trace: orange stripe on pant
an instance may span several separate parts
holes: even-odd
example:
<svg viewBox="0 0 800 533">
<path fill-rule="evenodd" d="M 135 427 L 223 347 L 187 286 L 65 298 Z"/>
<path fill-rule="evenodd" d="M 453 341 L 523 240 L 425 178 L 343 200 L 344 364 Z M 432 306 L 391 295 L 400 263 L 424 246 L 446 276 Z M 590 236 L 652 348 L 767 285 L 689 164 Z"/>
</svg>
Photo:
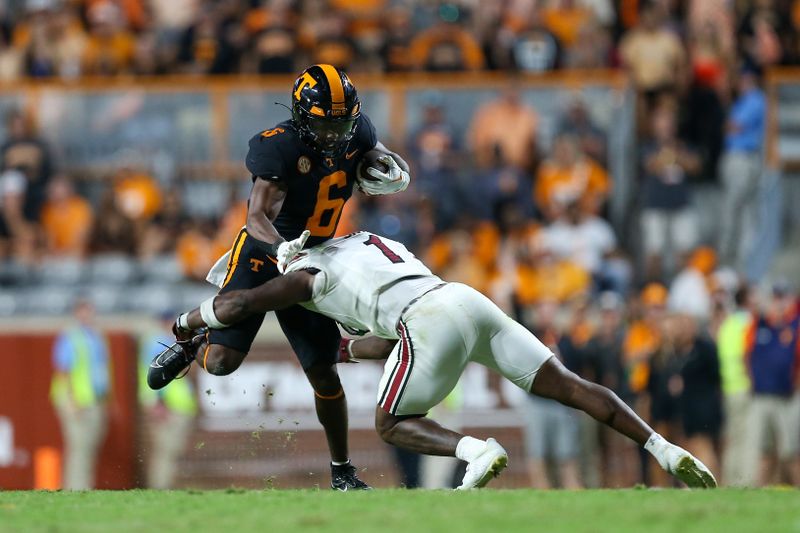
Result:
<svg viewBox="0 0 800 533">
<path fill-rule="evenodd" d="M 221 287 L 225 287 L 230 280 L 237 266 L 241 250 L 247 237 L 246 231 L 242 230 L 237 238 L 232 251 L 231 257 L 229 261 L 228 271 Z"/>
</svg>

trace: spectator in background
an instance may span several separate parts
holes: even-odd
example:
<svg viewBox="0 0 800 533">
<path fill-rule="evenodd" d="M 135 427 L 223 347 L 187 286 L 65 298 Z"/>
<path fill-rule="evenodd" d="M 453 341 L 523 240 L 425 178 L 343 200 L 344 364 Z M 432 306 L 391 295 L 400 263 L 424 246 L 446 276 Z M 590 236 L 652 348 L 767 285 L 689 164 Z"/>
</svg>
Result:
<svg viewBox="0 0 800 533">
<path fill-rule="evenodd" d="M 559 40 L 565 48 L 570 48 L 575 44 L 582 29 L 593 21 L 594 16 L 591 10 L 585 7 L 575 0 L 552 0 L 541 8 L 542 16 L 545 25 Z"/>
<path fill-rule="evenodd" d="M 610 178 L 605 170 L 596 162 L 584 154 L 581 150 L 578 137 L 564 133 L 555 139 L 550 156 L 539 167 L 534 190 L 534 200 L 539 210 L 543 213 L 546 220 L 551 221 L 556 220 L 564 214 L 566 206 L 575 201 L 579 203 L 581 211 L 587 214 L 598 214 L 603 206 L 611 188 Z"/>
<path fill-rule="evenodd" d="M 498 164 L 512 166 L 524 170 L 530 169 L 534 163 L 537 150 L 538 116 L 534 110 L 523 102 L 519 90 L 511 83 L 497 99 L 484 103 L 477 109 L 470 125 L 468 134 L 476 162 L 480 168 Z"/>
<path fill-rule="evenodd" d="M 486 279 L 484 267 L 479 260 L 471 234 L 464 228 L 456 228 L 434 239 L 427 253 L 434 271 L 444 279 L 455 282 L 460 282 L 474 287 L 482 292 L 486 291 Z"/>
<path fill-rule="evenodd" d="M 593 121 L 585 100 L 576 94 L 570 101 L 559 122 L 557 130 L 559 135 L 570 135 L 575 137 L 578 141 L 581 151 L 587 156 L 603 166 L 607 159 L 606 133 L 599 128 Z"/>
<path fill-rule="evenodd" d="M 748 366 L 752 382 L 753 397 L 750 410 L 749 429 L 753 434 L 753 445 L 756 450 L 769 450 L 768 437 L 770 431 L 774 436 L 775 454 L 767 454 L 767 458 L 774 457 L 773 461 L 765 461 L 761 469 L 760 485 L 782 482 L 800 483 L 799 454 L 800 448 L 800 396 L 798 392 L 798 379 L 800 364 L 800 316 L 797 310 L 797 301 L 786 284 L 781 282 L 774 285 L 765 311 L 756 317 L 749 330 L 747 343 Z M 758 465 L 748 465 L 750 469 Z"/>
<path fill-rule="evenodd" d="M 639 116 L 646 116 L 655 105 L 661 94 L 672 92 L 681 87 L 685 79 L 686 53 L 678 37 L 664 27 L 664 9 L 659 2 L 649 1 L 641 7 L 637 25 L 623 36 L 619 46 L 620 57 L 622 64 L 630 73 L 639 95 L 638 106 Z"/>
<path fill-rule="evenodd" d="M 608 67 L 610 63 L 612 47 L 612 41 L 611 36 L 607 29 L 600 26 L 595 20 L 581 26 L 576 42 L 566 51 L 563 67 L 569 69 L 599 69 Z"/>
<path fill-rule="evenodd" d="M 587 296 L 591 288 L 591 274 L 577 263 L 569 259 L 559 258 L 554 252 L 548 241 L 542 235 L 538 235 L 529 241 L 527 249 L 520 250 L 516 272 L 516 300 L 523 306 L 534 305 L 547 301 L 565 303 Z"/>
<path fill-rule="evenodd" d="M 116 204 L 127 217 L 137 222 L 144 222 L 152 219 L 161 209 L 162 193 L 158 184 L 154 178 L 146 173 L 122 167 L 112 179 Z"/>
<path fill-rule="evenodd" d="M 562 51 L 561 44 L 555 34 L 546 27 L 542 18 L 542 11 L 535 5 L 530 5 L 528 17 L 507 17 L 506 24 L 508 30 L 513 36 L 510 51 L 514 66 L 519 70 L 525 72 L 542 72 L 554 70 L 560 67 Z"/>
<path fill-rule="evenodd" d="M 585 364 L 592 369 L 597 382 L 611 389 L 625 402 L 632 406 L 633 398 L 629 388 L 625 369 L 623 365 L 623 345 L 626 333 L 624 318 L 624 303 L 620 296 L 613 292 L 604 292 L 599 295 L 598 302 L 599 316 L 597 325 L 585 348 Z M 638 475 L 635 465 L 638 461 L 637 447 L 629 439 L 621 438 L 617 432 L 607 430 L 605 426 L 600 426 L 600 454 L 602 482 L 601 486 L 613 488 L 632 486 L 638 481 Z"/>
<path fill-rule="evenodd" d="M 596 216 L 587 214 L 582 210 L 579 202 L 575 200 L 567 205 L 563 215 L 551 224 L 543 229 L 543 237 L 554 252 L 559 258 L 567 259 L 579 265 L 591 274 L 596 288 L 608 288 L 622 293 L 626 292 L 630 280 L 631 274 L 625 263 L 612 256 L 617 250 L 617 242 L 613 230 L 608 222 Z"/>
<path fill-rule="evenodd" d="M 703 323 L 711 319 L 712 302 L 709 284 L 711 275 L 716 265 L 716 254 L 710 247 L 702 246 L 694 250 L 687 260 L 686 265 L 676 276 L 671 283 L 669 291 L 668 308 L 673 312 L 688 315 Z"/>
<path fill-rule="evenodd" d="M 516 167 L 505 165 L 497 165 L 497 166 L 475 171 L 470 182 L 462 185 L 463 194 L 469 201 L 469 208 L 476 217 L 483 219 L 495 219 L 506 204 L 513 204 L 519 210 L 521 215 L 528 218 L 533 218 L 535 211 L 532 200 L 532 183 L 529 175 Z M 461 201 L 456 204 L 458 208 L 463 209 L 465 202 Z"/>
<path fill-rule="evenodd" d="M 383 63 L 387 72 L 401 72 L 410 70 L 413 65 L 408 49 L 414 37 L 410 14 L 407 8 L 394 6 L 388 10 L 384 19 L 385 29 L 384 42 L 381 53 Z"/>
<path fill-rule="evenodd" d="M 111 389 L 110 356 L 105 335 L 96 328 L 94 307 L 89 301 L 79 300 L 73 308 L 75 324 L 62 331 L 55 341 L 53 352 L 54 373 L 51 388 L 51 398 L 61 425 L 65 454 L 64 459 L 63 488 L 70 490 L 87 490 L 95 487 L 95 467 L 101 445 L 107 430 L 106 402 Z"/>
<path fill-rule="evenodd" d="M 751 382 L 748 369 L 746 340 L 756 311 L 753 296 L 747 286 L 743 286 L 737 290 L 735 297 L 736 309 L 725 318 L 720 327 L 716 338 L 724 403 L 725 420 L 724 429 L 724 444 L 722 460 L 722 479 L 724 484 L 735 486 L 755 486 L 757 482 L 757 469 L 761 454 L 759 448 L 747 437 L 755 433 L 749 426 L 751 402 Z"/>
<path fill-rule="evenodd" d="M 463 15 L 455 4 L 443 4 L 439 10 L 440 21 L 415 36 L 410 44 L 408 51 L 412 67 L 418 70 L 445 72 L 460 71 L 471 71 L 483 69 L 485 65 L 485 60 L 483 52 L 477 40 L 463 25 L 463 19 L 459 20 Z"/>
<path fill-rule="evenodd" d="M 742 17 L 737 32 L 737 41 L 739 45 L 740 56 L 746 63 L 751 64 L 763 69 L 780 62 L 783 52 L 777 29 L 783 23 L 774 2 L 769 1 L 752 3 Z"/>
<path fill-rule="evenodd" d="M 651 140 L 642 148 L 642 196 L 643 200 L 642 215 L 642 234 L 645 259 L 645 275 L 648 280 L 661 279 L 665 270 L 669 271 L 674 266 L 661 264 L 664 257 L 680 257 L 693 247 L 697 240 L 697 226 L 695 214 L 691 207 L 691 193 L 688 181 L 690 175 L 700 170 L 700 162 L 696 154 L 677 137 L 674 109 L 669 105 L 661 105 L 651 115 Z"/>
<path fill-rule="evenodd" d="M 41 222 L 46 244 L 46 254 L 56 256 L 66 256 L 76 258 L 82 258 L 87 250 L 88 242 L 93 220 L 93 214 L 91 206 L 88 201 L 76 193 L 72 181 L 65 175 L 56 175 L 51 181 L 48 187 L 48 195 L 42 213 Z"/>
<path fill-rule="evenodd" d="M 126 215 L 113 189 L 108 188 L 103 194 L 94 219 L 89 241 L 89 249 L 91 254 L 118 253 L 134 256 L 138 248 L 138 237 L 135 221 Z"/>
<path fill-rule="evenodd" d="M 23 74 L 23 67 L 24 57 L 21 51 L 11 43 L 9 32 L 5 31 L 0 31 L 0 81 L 5 82 L 12 82 L 18 80 Z"/>
<path fill-rule="evenodd" d="M 109 2 L 95 2 L 88 10 L 89 33 L 86 45 L 83 49 L 82 64 L 82 72 L 89 75 L 115 75 L 127 72 L 132 64 L 135 53 L 135 36 L 125 28 L 124 14 L 116 3 Z"/>
<path fill-rule="evenodd" d="M 220 249 L 216 241 L 215 233 L 216 227 L 215 221 L 206 219 L 192 219 L 188 223 L 184 232 L 182 232 L 177 241 L 176 250 L 177 256 L 186 277 L 196 281 L 204 281 L 209 271 L 219 257 L 226 252 L 226 248 Z"/>
<path fill-rule="evenodd" d="M 255 38 L 254 53 L 256 65 L 255 71 L 261 74 L 289 74 L 295 72 L 294 56 L 297 52 L 295 37 L 288 29 L 278 27 L 262 30 Z"/>
<path fill-rule="evenodd" d="M 735 54 L 734 29 L 735 13 L 730 4 L 730 0 L 689 0 L 686 9 L 686 18 L 689 35 L 696 35 L 707 31 L 712 28 L 714 29 L 719 49 L 723 56 L 730 58 Z"/>
<path fill-rule="evenodd" d="M 30 223 L 25 220 L 24 212 L 25 196 L 27 181 L 23 173 L 16 170 L 6 170 L 0 174 L 0 257 L 9 256 L 13 257 L 17 260 L 25 262 L 33 259 L 33 250 L 34 230 Z"/>
<path fill-rule="evenodd" d="M 24 111 L 14 109 L 6 117 L 6 123 L 8 138 L 0 147 L 0 156 L 3 170 L 15 169 L 23 173 L 26 180 L 24 191 L 24 216 L 27 221 L 35 221 L 39 219 L 41 208 L 45 199 L 46 188 L 53 171 L 53 165 L 50 150 L 47 144 L 35 131 L 32 117 Z"/>
<path fill-rule="evenodd" d="M 576 412 L 569 408 L 552 400 L 528 394 L 521 407 L 525 423 L 523 428 L 529 473 L 534 487 L 540 489 L 547 489 L 555 486 L 567 489 L 577 489 L 582 487 L 578 468 L 579 440 L 579 424 Z M 536 306 L 534 323 L 532 329 L 536 336 L 556 354 L 568 368 L 573 364 L 571 351 L 562 352 L 561 333 L 557 325 L 558 303 L 552 300 L 543 300 Z M 555 479 L 551 479 L 548 473 L 550 464 L 555 472 Z"/>
<path fill-rule="evenodd" d="M 139 257 L 144 260 L 157 256 L 173 254 L 176 249 L 178 240 L 188 221 L 183 205 L 180 191 L 173 188 L 164 193 L 159 210 L 142 230 L 140 242 L 138 246 Z M 244 225 L 243 217 L 239 217 L 241 222 L 233 231 L 229 229 L 225 232 L 228 244 L 234 238 L 239 229 Z M 228 224 L 222 223 L 223 227 L 229 228 Z M 246 209 L 243 202 L 238 202 Z"/>
<path fill-rule="evenodd" d="M 702 177 L 710 181 L 716 177 L 718 162 L 722 148 L 725 109 L 730 97 L 730 70 L 734 60 L 730 48 L 724 46 L 723 29 L 708 22 L 692 30 L 688 44 L 691 66 L 691 83 L 683 104 L 682 117 L 682 130 L 687 141 L 697 148 L 703 162 Z"/>
<path fill-rule="evenodd" d="M 83 73 L 81 61 L 87 44 L 87 37 L 74 6 L 60 6 L 56 9 L 52 7 L 35 11 L 30 20 L 30 22 L 17 45 L 26 49 L 26 70 L 29 75 L 35 77 L 45 77 L 58 76 L 65 79 L 73 79 Z"/>
<path fill-rule="evenodd" d="M 460 145 L 457 134 L 447 120 L 442 95 L 437 92 L 426 93 L 422 109 L 422 117 L 420 125 L 411 135 L 407 143 L 415 178 L 411 187 L 424 198 L 435 199 L 440 221 L 446 224 L 453 220 L 460 210 L 457 194 Z"/>
<path fill-rule="evenodd" d="M 661 344 L 661 323 L 664 318 L 668 294 L 667 290 L 663 285 L 656 283 L 650 283 L 643 288 L 636 303 L 638 308 L 627 330 L 623 344 L 623 364 L 627 378 L 627 385 L 633 399 L 635 411 L 643 408 L 642 395 L 648 384 L 650 371 L 649 363 Z"/>
<path fill-rule="evenodd" d="M 653 358 L 648 386 L 651 400 L 651 410 L 654 429 L 663 435 L 683 435 L 686 440 L 686 447 L 706 464 L 715 465 L 709 468 L 717 469 L 716 447 L 722 423 L 722 403 L 718 362 L 715 345 L 710 341 L 698 334 L 696 321 L 688 315 L 674 313 L 667 316 L 663 323 L 661 343 Z"/>
<path fill-rule="evenodd" d="M 150 445 L 147 449 L 147 464 L 146 487 L 153 489 L 172 489 L 174 485 L 179 460 L 187 445 L 197 411 L 197 402 L 192 381 L 186 378 L 175 380 L 164 388 L 157 391 L 152 390 L 147 384 L 147 370 L 154 356 L 173 344 L 175 340 L 171 330 L 175 315 L 172 311 L 162 313 L 158 318 L 158 326 L 146 332 L 141 336 L 139 346 L 139 401 L 144 411 L 144 421 Z"/>
<path fill-rule="evenodd" d="M 738 79 L 738 96 L 730 108 L 726 127 L 725 150 L 721 163 L 722 201 L 719 248 L 723 263 L 732 266 L 740 266 L 744 249 L 740 244 L 749 242 L 744 229 L 756 227 L 759 202 L 759 184 L 762 173 L 764 137 L 767 107 L 765 95 L 759 86 L 756 73 L 750 69 L 743 69 Z"/>
<path fill-rule="evenodd" d="M 239 7 L 234 4 L 220 2 L 201 12 L 193 24 L 186 29 L 181 38 L 177 60 L 186 72 L 197 74 L 225 74 L 239 71 L 244 48 L 247 43 L 247 35 L 239 20 Z"/>
<path fill-rule="evenodd" d="M 324 63 L 336 65 L 345 69 L 355 66 L 358 52 L 355 44 L 347 33 L 348 25 L 348 19 L 344 14 L 333 12 L 325 12 L 318 23 L 314 37 L 314 43 L 311 49 L 311 59 L 313 63 Z"/>
</svg>

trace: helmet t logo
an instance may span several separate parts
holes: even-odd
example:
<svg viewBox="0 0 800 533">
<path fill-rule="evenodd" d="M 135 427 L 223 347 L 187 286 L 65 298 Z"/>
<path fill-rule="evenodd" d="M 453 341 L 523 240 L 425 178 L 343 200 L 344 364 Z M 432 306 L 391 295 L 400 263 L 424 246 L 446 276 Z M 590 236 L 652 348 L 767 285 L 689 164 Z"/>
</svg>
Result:
<svg viewBox="0 0 800 533">
<path fill-rule="evenodd" d="M 302 78 L 302 79 L 294 93 L 295 100 L 300 100 L 302 90 L 308 87 L 310 88 L 316 86 L 317 82 L 308 72 L 304 72 Z"/>
</svg>

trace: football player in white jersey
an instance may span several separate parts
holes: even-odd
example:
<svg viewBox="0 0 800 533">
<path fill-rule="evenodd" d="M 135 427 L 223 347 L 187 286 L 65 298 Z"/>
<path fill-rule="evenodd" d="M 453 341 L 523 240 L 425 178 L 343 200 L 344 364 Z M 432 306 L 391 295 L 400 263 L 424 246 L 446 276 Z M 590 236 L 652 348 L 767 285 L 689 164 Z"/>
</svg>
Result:
<svg viewBox="0 0 800 533">
<path fill-rule="evenodd" d="M 183 339 L 202 327 L 223 328 L 250 315 L 298 304 L 338 321 L 344 328 L 370 332 L 373 337 L 343 344 L 343 361 L 352 357 L 387 360 L 377 394 L 376 429 L 386 442 L 419 453 L 457 457 L 469 463 L 460 489 L 482 487 L 506 466 L 508 458 L 504 449 L 493 439 L 481 440 L 449 430 L 426 417 L 427 412 L 449 395 L 470 360 L 495 370 L 527 392 L 555 400 L 585 412 L 644 446 L 664 469 L 692 487 L 713 488 L 717 483 L 709 470 L 689 452 L 663 439 L 609 389 L 582 379 L 564 367 L 533 334 L 505 314 L 487 298 L 467 285 L 443 282 L 400 243 L 361 231 L 302 251 L 288 264 L 285 274 L 253 289 L 227 292 L 203 302 L 200 307 L 177 318 L 176 329 Z M 182 341 L 180 349 L 166 350 L 150 372 L 176 371 L 189 366 L 197 350 L 196 342 Z"/>
</svg>

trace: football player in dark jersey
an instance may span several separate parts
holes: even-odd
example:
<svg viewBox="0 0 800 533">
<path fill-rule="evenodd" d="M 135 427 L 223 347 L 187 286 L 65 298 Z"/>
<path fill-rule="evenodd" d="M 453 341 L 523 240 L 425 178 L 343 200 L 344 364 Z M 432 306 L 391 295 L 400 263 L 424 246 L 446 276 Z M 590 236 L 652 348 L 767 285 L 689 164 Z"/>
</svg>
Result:
<svg viewBox="0 0 800 533">
<path fill-rule="evenodd" d="M 246 227 L 241 230 L 226 258 L 221 259 L 209 275 L 209 281 L 220 286 L 220 293 L 256 287 L 281 274 L 285 266 L 305 245 L 313 246 L 333 237 L 343 208 L 356 184 L 367 194 L 389 194 L 405 190 L 409 182 L 408 166 L 402 159 L 379 143 L 372 123 L 362 111 L 356 89 L 345 73 L 331 65 L 319 64 L 307 68 L 295 81 L 292 92 L 291 119 L 259 133 L 250 140 L 246 166 L 252 176 L 253 186 L 249 197 Z M 276 312 L 280 326 L 297 356 L 314 391 L 317 415 L 325 431 L 331 456 L 332 488 L 341 490 L 370 488 L 358 478 L 349 460 L 347 434 L 348 424 L 345 394 L 336 371 L 340 333 L 334 321 L 297 305 Z M 237 369 L 246 356 L 265 316 L 263 312 L 224 329 L 211 329 L 204 338 L 194 338 L 191 350 L 167 350 L 154 359 L 147 379 L 152 388 L 161 388 L 186 369 L 193 359 L 212 375 L 227 375 Z M 373 149 L 385 152 L 380 159 L 386 166 L 385 172 L 372 167 L 367 170 L 373 179 L 357 180 L 357 168 L 362 156 Z M 176 324 L 177 337 L 191 335 L 186 325 Z"/>
</svg>

